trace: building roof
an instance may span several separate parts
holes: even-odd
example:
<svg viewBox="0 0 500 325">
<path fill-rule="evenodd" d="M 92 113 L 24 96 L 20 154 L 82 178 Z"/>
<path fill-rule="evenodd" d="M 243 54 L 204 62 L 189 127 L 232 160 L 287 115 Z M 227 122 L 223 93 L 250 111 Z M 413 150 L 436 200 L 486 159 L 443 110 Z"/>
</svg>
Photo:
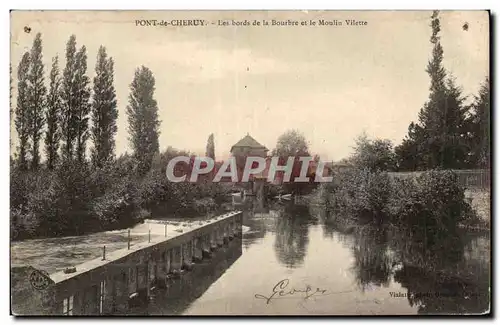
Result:
<svg viewBox="0 0 500 325">
<path fill-rule="evenodd" d="M 262 145 L 258 142 L 252 137 L 248 134 L 231 147 L 231 152 L 232 152 L 234 148 L 242 147 L 246 148 L 261 149 L 268 151 L 266 147 Z"/>
</svg>

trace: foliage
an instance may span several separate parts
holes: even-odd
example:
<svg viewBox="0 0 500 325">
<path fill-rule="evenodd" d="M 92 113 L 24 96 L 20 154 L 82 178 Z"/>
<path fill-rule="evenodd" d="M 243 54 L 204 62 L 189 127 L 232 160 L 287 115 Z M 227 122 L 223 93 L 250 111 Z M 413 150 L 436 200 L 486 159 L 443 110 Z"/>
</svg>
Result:
<svg viewBox="0 0 500 325">
<path fill-rule="evenodd" d="M 230 189 L 218 183 L 173 183 L 168 180 L 161 165 L 142 176 L 136 172 L 139 164 L 133 156 L 123 155 L 114 162 L 110 162 L 98 168 L 88 163 L 68 162 L 64 161 L 53 170 L 43 169 L 36 171 L 21 171 L 19 167 L 13 165 L 11 169 L 11 230 L 13 239 L 70 235 L 78 235 L 90 232 L 128 227 L 137 222 L 146 215 L 157 217 L 187 217 L 203 215 L 217 210 L 228 197 Z"/>
<path fill-rule="evenodd" d="M 377 171 L 373 172 L 365 168 L 348 171 L 336 176 L 336 183 L 329 186 L 329 190 L 334 192 L 334 196 L 330 202 L 330 208 L 340 214 L 359 220 L 370 220 L 376 222 L 387 221 L 387 205 L 390 194 L 390 181 L 386 172 Z"/>
<path fill-rule="evenodd" d="M 159 130 L 160 122 L 158 118 L 158 109 L 156 100 L 154 99 L 155 81 L 151 70 L 143 66 L 135 70 L 135 75 L 130 87 L 129 103 L 127 107 L 129 139 L 136 159 L 140 162 L 139 168 L 141 173 L 145 173 L 150 170 L 152 160 L 155 154 L 159 152 Z"/>
<path fill-rule="evenodd" d="M 276 146 L 272 152 L 272 156 L 285 157 L 306 156 L 310 156 L 309 151 L 308 144 L 303 134 L 296 130 L 289 130 L 284 133 L 278 138 Z"/>
<path fill-rule="evenodd" d="M 42 60 L 42 47 L 41 34 L 37 32 L 30 54 L 30 68 L 28 78 L 29 107 L 28 112 L 29 136 L 32 144 L 31 149 L 31 168 L 36 170 L 39 166 L 40 162 L 39 144 L 42 134 L 45 121 L 45 113 L 44 113 L 46 98 L 46 87 L 44 83 L 44 66 Z"/>
<path fill-rule="evenodd" d="M 82 46 L 80 50 L 76 53 L 75 62 L 77 67 L 75 77 L 76 104 L 74 117 L 76 129 L 76 157 L 79 163 L 85 162 L 86 148 L 86 143 L 90 135 L 89 131 L 90 95 L 91 92 L 90 87 L 90 78 L 86 75 L 87 67 L 87 60 L 86 47 Z"/>
<path fill-rule="evenodd" d="M 459 183 L 457 179 L 457 175 L 450 171 L 430 171 L 422 173 L 417 179 L 394 180 L 393 191 L 389 205 L 394 224 L 409 231 L 413 234 L 429 238 L 438 237 L 455 229 L 461 223 L 469 218 L 474 217 L 470 206 L 465 200 L 464 189 Z"/>
<path fill-rule="evenodd" d="M 426 70 L 430 77 L 431 81 L 429 98 L 419 113 L 418 122 L 410 124 L 408 135 L 403 142 L 396 150 L 401 170 L 423 170 L 439 168 L 446 169 L 453 169 L 466 168 L 468 159 L 467 154 L 470 149 L 467 135 L 469 126 L 467 122 L 468 107 L 464 105 L 464 99 L 461 88 L 456 85 L 454 79 L 447 74 L 443 66 L 443 50 L 440 40 L 440 19 L 436 10 L 432 15 L 431 20 L 432 33 L 431 42 L 433 46 L 432 55 Z"/>
<path fill-rule="evenodd" d="M 390 140 L 382 139 L 376 139 L 372 140 L 367 137 L 365 133 L 356 139 L 356 145 L 354 149 L 354 152 L 350 159 L 351 164 L 356 167 L 362 169 L 367 169 L 371 171 L 394 171 L 396 168 L 395 154 L 394 154 L 392 142 Z"/>
<path fill-rule="evenodd" d="M 474 98 L 474 102 L 472 105 L 472 115 L 468 121 L 471 125 L 471 146 L 472 150 L 470 160 L 471 158 L 471 165 L 483 168 L 490 168 L 490 143 L 491 139 L 490 120 L 490 90 L 489 79 L 487 78 L 480 87 L 479 94 Z"/>
<path fill-rule="evenodd" d="M 206 153 L 206 157 L 210 157 L 211 158 L 215 161 L 215 148 L 214 137 L 213 132 L 211 135 L 210 133 L 208 140 L 207 139 Z"/>
<path fill-rule="evenodd" d="M 369 221 L 389 223 L 419 238 L 432 238 L 456 231 L 460 225 L 473 223 L 477 221 L 477 217 L 473 212 L 471 207 L 465 200 L 464 189 L 457 180 L 457 175 L 450 171 L 433 171 L 425 172 L 417 178 L 400 179 L 396 177 L 391 177 L 385 172 L 372 172 L 367 169 L 346 171 L 337 176 L 334 183 L 325 185 L 322 193 L 324 204 L 339 217 L 350 218 L 356 221 Z"/>
<path fill-rule="evenodd" d="M 134 178 L 129 176 L 124 178 L 115 179 L 115 182 L 111 183 L 103 195 L 96 197 L 92 202 L 92 209 L 99 221 L 99 226 L 105 226 L 100 230 L 109 229 L 121 228 L 133 225 L 139 214 L 139 207 L 134 200 L 136 191 L 136 182 L 132 179 Z"/>
<path fill-rule="evenodd" d="M 93 81 L 93 94 L 91 111 L 93 124 L 91 130 L 94 147 L 92 149 L 92 156 L 93 164 L 100 167 L 114 158 L 115 140 L 114 138 L 117 131 L 117 121 L 118 115 L 116 95 L 113 83 L 114 76 L 113 67 L 114 63 L 112 58 L 108 58 L 105 47 L 101 46 L 99 49 L 97 61 L 95 70 L 96 74 Z"/>
<path fill-rule="evenodd" d="M 66 66 L 63 72 L 63 78 L 61 95 L 63 105 L 61 117 L 63 142 L 63 157 L 67 160 L 73 160 L 75 157 L 81 163 L 85 162 L 86 142 L 89 137 L 90 86 L 89 86 L 90 80 L 86 74 L 87 66 L 87 60 L 86 47 L 82 46 L 77 52 L 76 47 L 76 38 L 73 34 L 67 42 L 66 51 Z"/>
<path fill-rule="evenodd" d="M 208 213 L 217 209 L 228 197 L 229 188 L 205 181 L 196 184 L 188 183 L 171 183 L 166 176 L 166 166 L 173 157 L 190 154 L 170 147 L 160 154 L 158 141 L 159 131 L 158 109 L 154 96 L 154 78 L 151 71 L 144 67 L 137 69 L 131 88 L 130 100 L 127 108 L 131 141 L 134 152 L 132 156 L 126 154 L 114 159 L 115 139 L 118 113 L 115 90 L 113 84 L 113 59 L 108 57 L 104 47 L 100 46 L 96 66 L 96 75 L 93 81 L 93 97 L 90 105 L 90 80 L 87 74 L 87 55 L 85 45 L 77 50 L 75 35 L 71 36 L 66 45 L 66 64 L 61 78 L 59 74 L 58 57 L 53 58 L 49 81 L 49 92 L 47 96 L 44 83 L 41 36 L 37 34 L 30 52 L 24 53 L 17 70 L 18 87 L 15 114 L 15 125 L 19 140 L 17 157 L 11 158 L 10 202 L 11 212 L 11 233 L 13 239 L 84 234 L 89 232 L 128 227 L 144 217 L 156 213 L 161 216 L 175 215 L 185 217 Z M 40 164 L 39 141 L 45 127 L 45 166 Z M 89 136 L 93 142 L 91 162 L 85 157 Z M 207 147 L 208 155 L 214 156 L 214 142 L 211 134 Z M 179 171 L 189 173 L 191 167 L 187 164 Z M 32 168 L 28 169 L 28 158 L 32 158 Z M 59 148 L 63 159 L 59 159 Z"/>
<path fill-rule="evenodd" d="M 61 126 L 61 130 L 63 142 L 62 155 L 64 159 L 72 160 L 74 151 L 73 148 L 75 136 L 75 128 L 74 117 L 76 92 L 75 90 L 74 83 L 76 66 L 75 62 L 76 44 L 76 35 L 71 35 L 66 45 L 66 65 L 63 71 L 63 75 L 61 95 L 62 103 Z"/>
<path fill-rule="evenodd" d="M 413 122 L 411 122 L 408 128 L 408 132 L 401 144 L 394 149 L 396 158 L 397 167 L 399 171 L 412 171 L 421 170 L 426 168 L 424 161 L 421 159 L 420 155 L 422 144 L 424 136 L 424 132 L 423 128 L 419 125 Z"/>
<path fill-rule="evenodd" d="M 45 149 L 47 168 L 53 170 L 59 159 L 58 149 L 59 151 L 59 144 L 61 137 L 61 131 L 60 127 L 61 117 L 61 97 L 60 93 L 61 89 L 61 80 L 59 75 L 58 58 L 57 56 L 52 59 L 52 68 L 50 74 L 50 86 L 49 93 L 47 97 L 47 104 L 46 117 L 47 129 L 45 135 Z"/>
<path fill-rule="evenodd" d="M 18 70 L 17 74 L 18 78 L 18 82 L 17 103 L 15 111 L 15 125 L 19 141 L 17 157 L 19 168 L 22 170 L 27 170 L 27 154 L 30 149 L 29 137 L 30 131 L 29 109 L 30 101 L 29 103 L 28 77 L 30 60 L 30 56 L 28 52 L 25 52 L 18 66 Z"/>
<path fill-rule="evenodd" d="M 281 184 L 280 186 L 285 193 L 298 193 L 303 194 L 308 191 L 311 185 L 307 183 L 294 182 L 294 179 L 300 175 L 302 164 L 299 160 L 302 157 L 309 157 L 310 155 L 307 140 L 303 134 L 296 130 L 288 130 L 278 138 L 276 146 L 272 151 L 272 157 L 279 157 L 279 165 L 286 165 L 288 158 L 293 157 L 294 159 L 291 172 L 290 182 Z M 282 175 L 285 173 L 278 170 L 277 175 Z"/>
</svg>

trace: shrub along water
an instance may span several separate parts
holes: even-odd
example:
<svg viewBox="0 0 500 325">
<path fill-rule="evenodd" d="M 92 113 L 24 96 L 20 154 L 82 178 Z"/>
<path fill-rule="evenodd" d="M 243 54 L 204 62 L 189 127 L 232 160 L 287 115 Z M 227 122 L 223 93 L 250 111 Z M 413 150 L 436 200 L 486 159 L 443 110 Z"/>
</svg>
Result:
<svg viewBox="0 0 500 325">
<path fill-rule="evenodd" d="M 387 206 L 389 199 L 391 190 L 389 177 L 386 172 L 371 171 L 367 169 L 355 169 L 339 174 L 334 175 L 334 182 L 326 185 L 326 189 L 323 193 L 328 208 L 335 216 L 351 218 L 357 221 L 382 223 L 388 220 L 388 215 Z"/>
<path fill-rule="evenodd" d="M 425 172 L 415 179 L 400 179 L 389 177 L 386 172 L 376 171 L 370 171 L 366 169 L 354 169 L 334 176 L 334 182 L 325 186 L 323 193 L 323 199 L 328 208 L 336 218 L 347 218 L 356 221 L 372 221 L 379 224 L 390 224 L 415 236 L 425 230 L 425 236 L 432 237 L 454 232 L 458 226 L 465 223 L 469 224 L 477 222 L 477 217 L 471 207 L 465 200 L 464 189 L 457 180 L 456 174 L 451 171 L 433 171 Z"/>
<path fill-rule="evenodd" d="M 465 221 L 475 217 L 471 207 L 465 200 L 464 189 L 458 182 L 456 174 L 451 171 L 432 171 L 426 172 L 415 179 L 400 180 L 394 179 L 392 187 L 393 189 L 389 207 L 392 217 L 392 222 L 401 228 L 405 228 L 411 231 L 415 229 L 426 229 L 428 235 L 434 234 L 441 235 L 455 229 L 459 225 Z"/>
</svg>

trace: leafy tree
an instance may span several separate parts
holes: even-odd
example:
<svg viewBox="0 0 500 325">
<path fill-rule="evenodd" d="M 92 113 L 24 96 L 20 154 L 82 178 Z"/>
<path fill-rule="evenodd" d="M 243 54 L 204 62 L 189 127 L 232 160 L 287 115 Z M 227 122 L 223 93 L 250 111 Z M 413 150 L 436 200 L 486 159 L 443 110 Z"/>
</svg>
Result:
<svg viewBox="0 0 500 325">
<path fill-rule="evenodd" d="M 40 161 L 39 143 L 42 134 L 45 121 L 45 116 L 44 112 L 46 97 L 46 88 L 44 82 L 44 66 L 42 60 L 42 44 L 41 35 L 39 32 L 35 38 L 30 55 L 30 71 L 28 75 L 29 84 L 28 85 L 29 106 L 28 115 L 30 132 L 30 138 L 32 143 L 31 152 L 31 156 L 32 160 L 31 165 L 32 169 L 37 169 L 39 165 Z"/>
<path fill-rule="evenodd" d="M 114 75 L 113 67 L 114 63 L 112 58 L 107 58 L 106 47 L 100 46 L 96 66 L 96 75 L 94 78 L 94 88 L 92 104 L 92 116 L 93 120 L 92 133 L 92 138 L 94 145 L 92 152 L 92 159 L 95 166 L 101 167 L 107 162 L 114 158 L 115 141 L 115 137 L 117 130 L 116 122 L 118 117 L 116 94 L 115 89 L 113 85 Z"/>
<path fill-rule="evenodd" d="M 159 130 L 160 122 L 158 118 L 158 109 L 156 100 L 154 98 L 155 84 L 155 80 L 151 70 L 143 66 L 135 70 L 135 75 L 130 87 L 129 104 L 127 107 L 129 139 L 132 148 L 134 152 L 134 156 L 139 163 L 139 171 L 143 173 L 147 172 L 151 167 L 152 159 L 155 154 L 159 152 Z"/>
<path fill-rule="evenodd" d="M 471 142 L 472 154 L 471 161 L 474 167 L 490 168 L 490 131 L 490 91 L 489 78 L 487 78 L 480 87 L 479 94 L 476 96 L 472 105 L 472 115 L 470 120 L 472 137 Z"/>
<path fill-rule="evenodd" d="M 30 103 L 29 96 L 29 82 L 28 78 L 29 74 L 30 56 L 28 52 L 25 52 L 18 66 L 18 84 L 17 103 L 15 113 L 15 126 L 19 138 L 18 155 L 18 165 L 21 170 L 27 170 L 27 154 L 30 149 L 30 144 L 29 140 L 30 130 L 29 108 Z"/>
<path fill-rule="evenodd" d="M 47 98 L 47 107 L 46 116 L 47 128 L 45 138 L 45 150 L 47 161 L 47 166 L 49 169 L 53 169 L 58 161 L 59 155 L 58 157 L 59 142 L 61 138 L 60 122 L 61 118 L 61 108 L 62 104 L 61 99 L 61 80 L 59 75 L 58 58 L 57 56 L 52 59 L 52 68 L 50 74 L 50 89 Z"/>
<path fill-rule="evenodd" d="M 294 182 L 295 178 L 300 175 L 301 167 L 300 157 L 310 156 L 307 140 L 304 135 L 297 130 L 289 130 L 278 137 L 278 140 L 276 146 L 272 151 L 273 156 L 279 157 L 280 164 L 286 164 L 289 157 L 294 157 L 295 159 L 292 168 L 290 180 L 290 183 L 283 184 L 283 188 L 286 192 L 301 193 L 310 185 L 306 183 Z M 276 175 L 283 175 L 283 171 L 278 171 Z"/>
<path fill-rule="evenodd" d="M 353 155 L 350 159 L 353 165 L 361 169 L 367 169 L 371 171 L 393 171 L 396 169 L 396 165 L 392 142 L 390 140 L 382 139 L 378 139 L 372 140 L 367 137 L 365 133 L 356 139 L 356 144 Z"/>
<path fill-rule="evenodd" d="M 282 134 L 278 139 L 276 147 L 272 152 L 273 156 L 283 157 L 298 156 L 309 156 L 309 151 L 308 144 L 303 134 L 296 130 L 289 130 Z"/>
</svg>

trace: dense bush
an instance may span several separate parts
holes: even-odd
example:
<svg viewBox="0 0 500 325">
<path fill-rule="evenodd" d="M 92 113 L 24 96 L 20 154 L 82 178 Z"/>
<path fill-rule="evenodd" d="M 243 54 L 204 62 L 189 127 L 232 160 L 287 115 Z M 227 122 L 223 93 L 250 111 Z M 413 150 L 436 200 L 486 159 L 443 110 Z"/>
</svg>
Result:
<svg viewBox="0 0 500 325">
<path fill-rule="evenodd" d="M 393 149 L 393 145 L 391 141 L 386 139 L 369 139 L 365 133 L 355 139 L 356 144 L 354 148 L 354 153 L 349 159 L 351 164 L 357 168 L 362 169 L 367 169 L 371 171 L 392 171 L 396 170 L 396 157 Z"/>
<path fill-rule="evenodd" d="M 13 239 L 70 235 L 78 235 L 90 232 L 123 228 L 128 227 L 148 216 L 161 217 L 188 217 L 206 214 L 216 210 L 227 197 L 228 190 L 220 184 L 208 183 L 170 183 L 161 167 L 152 169 L 145 176 L 139 176 L 136 170 L 137 163 L 132 157 L 122 156 L 114 162 L 98 168 L 86 163 L 63 163 L 53 171 L 43 168 L 36 171 L 21 171 L 15 166 L 11 166 L 11 235 Z"/>
<path fill-rule="evenodd" d="M 39 229 L 46 232 L 46 224 L 48 220 L 56 220 L 58 215 L 56 204 L 58 200 L 59 190 L 60 187 L 52 172 L 35 173 L 27 172 L 21 173 L 15 169 L 11 175 L 11 233 L 13 238 L 20 237 L 28 237 L 36 234 Z"/>
<path fill-rule="evenodd" d="M 415 179 L 400 180 L 396 179 L 393 182 L 393 189 L 389 205 L 389 209 L 393 218 L 393 223 L 412 232 L 422 229 L 426 230 L 426 236 L 439 235 L 447 233 L 463 222 L 468 219 L 473 218 L 473 212 L 471 207 L 465 200 L 464 189 L 459 183 L 456 175 L 451 171 L 431 171 L 423 173 Z"/>
<path fill-rule="evenodd" d="M 416 235 L 420 230 L 426 230 L 425 235 L 441 234 L 456 229 L 458 225 L 475 220 L 475 216 L 470 205 L 465 201 L 464 189 L 459 183 L 455 174 L 450 171 L 431 171 L 423 173 L 417 179 L 404 179 L 390 178 L 386 172 L 373 172 L 366 169 L 357 169 L 342 173 L 335 178 L 335 182 L 325 185 L 322 193 L 323 201 L 338 217 L 345 217 L 360 220 L 370 220 L 378 222 L 389 222 L 401 229 L 407 230 Z"/>
<path fill-rule="evenodd" d="M 335 178 L 335 182 L 328 185 L 326 191 L 333 194 L 326 197 L 329 209 L 341 215 L 357 219 L 372 220 L 372 221 L 381 222 L 387 219 L 387 205 L 390 195 L 390 182 L 387 173 L 378 171 L 372 172 L 367 169 L 356 169 L 341 174 L 337 174 Z"/>
</svg>

